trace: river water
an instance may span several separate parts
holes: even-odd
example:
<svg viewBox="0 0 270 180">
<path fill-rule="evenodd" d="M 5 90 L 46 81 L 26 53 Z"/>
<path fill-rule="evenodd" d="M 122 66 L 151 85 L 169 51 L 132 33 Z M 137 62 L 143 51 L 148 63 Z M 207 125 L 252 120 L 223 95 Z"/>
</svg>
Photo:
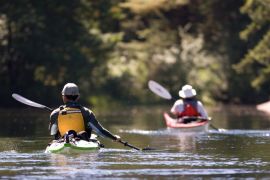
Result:
<svg viewBox="0 0 270 180">
<path fill-rule="evenodd" d="M 220 131 L 210 128 L 206 133 L 199 133 L 172 131 L 167 129 L 161 114 L 170 107 L 135 107 L 122 110 L 121 113 L 116 112 L 96 113 L 97 117 L 102 125 L 114 133 L 120 135 L 122 139 L 137 147 L 149 147 L 157 149 L 152 151 L 137 151 L 103 138 L 98 139 L 106 146 L 102 150 L 81 154 L 48 154 L 44 153 L 47 144 L 51 139 L 47 130 L 49 113 L 34 108 L 16 109 L 0 109 L 0 179 L 221 179 L 270 179 L 270 116 L 257 111 L 253 107 L 233 106 L 218 106 L 214 108 L 208 108 L 209 114 L 212 118 L 212 123 L 215 127 L 225 129 Z"/>
</svg>

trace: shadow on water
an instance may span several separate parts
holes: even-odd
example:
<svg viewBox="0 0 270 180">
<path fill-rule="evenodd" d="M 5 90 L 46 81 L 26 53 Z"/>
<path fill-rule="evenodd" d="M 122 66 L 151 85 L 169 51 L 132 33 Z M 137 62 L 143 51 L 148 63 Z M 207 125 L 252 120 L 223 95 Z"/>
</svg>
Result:
<svg viewBox="0 0 270 180">
<path fill-rule="evenodd" d="M 96 115 L 102 125 L 114 133 L 119 135 L 125 140 L 138 147 L 155 147 L 156 151 L 138 151 L 125 147 L 121 144 L 100 138 L 105 148 L 94 152 L 83 154 L 45 154 L 44 150 L 51 138 L 48 134 L 48 113 L 30 108 L 9 110 L 1 110 L 0 143 L 0 177 L 6 179 L 74 179 L 99 178 L 103 179 L 110 178 L 122 179 L 131 178 L 137 179 L 142 178 L 200 178 L 213 179 L 217 178 L 240 179 L 252 178 L 253 179 L 270 178 L 270 140 L 270 117 L 253 109 L 253 107 L 222 106 L 208 109 L 213 119 L 213 123 L 216 127 L 226 129 L 226 131 L 220 132 L 210 128 L 208 132 L 196 133 L 167 129 L 161 115 L 165 108 L 167 111 L 170 107 L 135 107 L 131 109 L 122 109 L 120 113 L 104 114 L 100 113 Z"/>
</svg>

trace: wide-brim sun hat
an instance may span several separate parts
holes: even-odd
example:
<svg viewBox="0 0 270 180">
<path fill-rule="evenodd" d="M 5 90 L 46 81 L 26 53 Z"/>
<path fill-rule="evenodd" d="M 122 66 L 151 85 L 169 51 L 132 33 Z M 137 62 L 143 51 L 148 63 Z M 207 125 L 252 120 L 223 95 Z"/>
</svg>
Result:
<svg viewBox="0 0 270 180">
<path fill-rule="evenodd" d="M 63 95 L 71 95 L 76 96 L 74 95 L 79 95 L 79 89 L 77 85 L 73 83 L 68 83 L 63 87 L 62 94 Z"/>
<path fill-rule="evenodd" d="M 192 86 L 187 84 L 186 86 L 185 84 L 179 92 L 179 96 L 182 98 L 190 98 L 196 96 L 196 92 L 195 88 L 194 90 Z"/>
</svg>

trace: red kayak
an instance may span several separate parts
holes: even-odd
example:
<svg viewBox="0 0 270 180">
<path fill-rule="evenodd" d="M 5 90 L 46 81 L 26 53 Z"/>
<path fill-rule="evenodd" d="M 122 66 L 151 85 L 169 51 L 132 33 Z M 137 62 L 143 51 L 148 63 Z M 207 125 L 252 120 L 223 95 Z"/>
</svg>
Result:
<svg viewBox="0 0 270 180">
<path fill-rule="evenodd" d="M 169 114 L 165 112 L 163 115 L 164 115 L 165 120 L 167 127 L 171 128 L 180 129 L 184 131 L 208 131 L 209 121 L 209 120 L 202 119 L 198 119 L 198 117 L 196 121 L 193 121 L 186 123 L 183 122 L 183 119 L 178 119 L 172 118 Z M 194 120 L 194 117 L 193 118 Z"/>
</svg>

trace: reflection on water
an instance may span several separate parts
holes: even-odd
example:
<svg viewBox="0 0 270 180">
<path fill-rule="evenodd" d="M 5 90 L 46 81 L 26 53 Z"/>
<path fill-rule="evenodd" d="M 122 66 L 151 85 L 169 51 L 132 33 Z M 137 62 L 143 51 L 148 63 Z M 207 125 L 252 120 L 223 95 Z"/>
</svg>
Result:
<svg viewBox="0 0 270 180">
<path fill-rule="evenodd" d="M 82 179 L 97 178 L 104 179 L 109 178 L 122 179 L 139 179 L 143 178 L 158 179 L 167 178 L 176 179 L 180 178 L 201 179 L 255 179 L 270 178 L 270 137 L 270 118 L 259 112 L 257 114 L 253 111 L 249 113 L 251 107 L 238 109 L 234 107 L 214 109 L 208 113 L 213 117 L 213 121 L 216 127 L 227 129 L 226 131 L 220 132 L 210 128 L 208 132 L 202 133 L 195 133 L 183 132 L 176 130 L 167 129 L 161 115 L 164 108 L 156 110 L 147 108 L 146 112 L 144 108 L 136 107 L 131 112 L 116 116 L 116 114 L 103 116 L 101 114 L 97 116 L 100 122 L 111 131 L 118 134 L 129 143 L 138 147 L 145 147 L 149 146 L 157 149 L 153 151 L 138 151 L 125 147 L 121 144 L 105 139 L 99 138 L 106 148 L 97 151 L 81 154 L 45 154 L 44 151 L 47 144 L 50 140 L 47 129 L 48 125 L 48 114 L 41 111 L 37 111 L 33 114 L 29 115 L 23 110 L 16 110 L 16 113 L 10 112 L 2 113 L 0 120 L 2 124 L 0 128 L 0 175 L 1 179 Z M 20 129 L 17 133 L 15 129 Z"/>
<path fill-rule="evenodd" d="M 196 150 L 196 144 L 197 138 L 208 133 L 204 132 L 183 132 L 179 131 L 181 130 L 168 128 L 169 129 L 163 129 L 155 131 L 143 130 L 120 130 L 120 132 L 126 133 L 147 135 L 152 137 L 152 140 L 151 145 L 155 147 L 156 146 L 163 146 L 163 149 L 178 150 L 182 151 L 191 150 Z M 164 142 L 166 142 L 166 143 L 164 147 Z M 162 144 L 159 143 L 161 142 Z"/>
</svg>

